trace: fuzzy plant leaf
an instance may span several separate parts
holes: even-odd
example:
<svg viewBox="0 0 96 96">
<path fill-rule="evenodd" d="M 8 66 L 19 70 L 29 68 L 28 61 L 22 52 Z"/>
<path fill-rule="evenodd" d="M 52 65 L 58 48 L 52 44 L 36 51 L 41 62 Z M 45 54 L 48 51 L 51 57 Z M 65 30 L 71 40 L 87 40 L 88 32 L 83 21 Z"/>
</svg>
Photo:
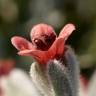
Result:
<svg viewBox="0 0 96 96">
<path fill-rule="evenodd" d="M 80 72 L 79 63 L 77 59 L 73 49 L 68 46 L 66 46 L 67 49 L 64 55 L 65 57 L 66 62 L 68 70 L 68 73 L 71 81 L 69 82 L 71 83 L 73 88 L 75 89 L 74 92 L 75 93 L 77 94 L 79 85 L 79 79 L 80 73 L 79 75 Z M 75 96 L 75 95 L 74 94 L 74 96 Z"/>
<path fill-rule="evenodd" d="M 78 64 L 75 56 L 74 53 L 71 48 L 67 47 L 66 46 L 66 50 L 64 55 L 65 56 L 60 59 L 62 60 L 51 60 L 48 65 L 48 72 L 50 80 L 54 88 L 54 89 L 56 96 L 78 96 L 78 92 L 77 94 L 78 90 L 79 72 Z"/>
<path fill-rule="evenodd" d="M 38 89 L 40 91 L 41 95 L 39 96 L 55 96 L 54 93 L 54 92 L 53 88 L 48 79 L 48 77 L 47 70 L 42 69 L 41 65 L 40 67 L 39 64 L 37 62 L 33 62 L 35 63 L 32 63 L 30 70 L 30 76 L 32 77 L 32 81 Z"/>
</svg>

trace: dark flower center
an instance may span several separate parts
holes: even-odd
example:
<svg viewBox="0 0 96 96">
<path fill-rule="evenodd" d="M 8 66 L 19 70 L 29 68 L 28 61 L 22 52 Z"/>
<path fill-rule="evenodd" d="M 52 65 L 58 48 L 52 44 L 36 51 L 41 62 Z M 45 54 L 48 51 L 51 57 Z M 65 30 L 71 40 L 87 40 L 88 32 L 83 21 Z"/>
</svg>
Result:
<svg viewBox="0 0 96 96">
<path fill-rule="evenodd" d="M 42 36 L 41 37 L 43 38 L 34 38 L 34 41 L 32 41 L 36 44 L 35 45 L 37 48 L 38 49 L 45 51 L 49 49 L 53 43 L 55 41 L 56 37 L 54 34 L 50 34 L 50 36 L 49 36 L 45 34 Z"/>
</svg>

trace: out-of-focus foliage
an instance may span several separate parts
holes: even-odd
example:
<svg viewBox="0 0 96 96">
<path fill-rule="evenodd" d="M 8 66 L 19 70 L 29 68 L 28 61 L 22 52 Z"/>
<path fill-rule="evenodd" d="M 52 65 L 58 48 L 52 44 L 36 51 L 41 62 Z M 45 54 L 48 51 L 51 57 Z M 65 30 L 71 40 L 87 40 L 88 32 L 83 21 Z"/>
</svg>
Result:
<svg viewBox="0 0 96 96">
<path fill-rule="evenodd" d="M 83 71 L 81 72 L 88 73 L 90 76 L 90 73 L 95 69 L 96 65 L 96 58 L 95 60 L 96 54 L 96 31 L 95 33 L 96 29 L 96 1 L 94 0 L 38 0 L 0 0 L 0 58 L 8 58 L 10 57 L 16 60 L 17 67 L 19 67 L 29 71 L 27 66 L 30 66 L 32 59 L 27 57 L 21 57 L 15 54 L 17 53 L 16 49 L 12 46 L 10 41 L 11 37 L 15 35 L 19 35 L 27 38 L 28 40 L 29 38 L 29 33 L 31 29 L 33 26 L 34 25 L 38 23 L 46 23 L 52 25 L 56 30 L 57 34 L 58 34 L 60 30 L 65 24 L 70 22 L 75 24 L 76 26 L 76 31 L 72 34 L 67 42 L 67 44 L 70 44 L 75 50 L 78 57 L 78 61 L 79 59 L 80 61 L 81 68 L 83 68 Z M 85 71 L 85 69 L 89 69 L 86 72 Z M 92 70 L 91 72 L 90 72 L 88 71 Z"/>
</svg>

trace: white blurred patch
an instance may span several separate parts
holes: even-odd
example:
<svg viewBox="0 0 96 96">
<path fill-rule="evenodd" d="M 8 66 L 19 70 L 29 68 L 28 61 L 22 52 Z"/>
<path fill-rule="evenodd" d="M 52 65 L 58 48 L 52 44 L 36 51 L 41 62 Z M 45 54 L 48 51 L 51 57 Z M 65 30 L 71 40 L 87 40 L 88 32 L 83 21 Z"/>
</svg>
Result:
<svg viewBox="0 0 96 96">
<path fill-rule="evenodd" d="M 89 80 L 88 91 L 88 96 L 96 96 L 96 71 L 95 71 L 90 81 Z"/>
<path fill-rule="evenodd" d="M 10 74 L 9 76 L 5 76 L 1 78 L 3 90 L 4 92 L 4 96 L 41 96 L 39 93 L 39 92 L 33 83 L 32 81 L 31 83 L 31 81 L 27 75 L 26 73 L 21 70 L 17 69 L 14 69 Z"/>
</svg>

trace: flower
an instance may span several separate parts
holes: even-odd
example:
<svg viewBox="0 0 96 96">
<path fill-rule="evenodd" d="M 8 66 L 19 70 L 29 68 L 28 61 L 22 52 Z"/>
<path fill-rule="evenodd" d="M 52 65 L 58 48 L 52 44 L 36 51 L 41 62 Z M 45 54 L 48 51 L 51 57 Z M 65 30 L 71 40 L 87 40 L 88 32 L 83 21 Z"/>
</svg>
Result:
<svg viewBox="0 0 96 96">
<path fill-rule="evenodd" d="M 12 37 L 11 41 L 13 45 L 13 47 L 14 45 L 16 49 L 20 51 L 18 53 L 19 55 L 28 56 L 32 56 L 37 62 L 41 64 L 45 64 L 50 60 L 55 58 L 57 59 L 63 55 L 64 51 L 64 46 L 65 42 L 69 36 L 73 31 L 74 29 L 75 31 L 75 26 L 72 24 L 67 24 L 61 31 L 58 37 L 56 35 L 52 27 L 46 24 L 40 24 L 36 25 L 32 28 L 30 36 L 31 36 L 31 38 L 32 42 L 30 42 L 27 40 L 21 37 L 17 36 Z"/>
<path fill-rule="evenodd" d="M 14 60 L 10 59 L 2 59 L 4 60 L 0 60 L 0 76 L 7 75 L 10 73 L 13 68 L 14 68 L 15 64 Z"/>
</svg>

